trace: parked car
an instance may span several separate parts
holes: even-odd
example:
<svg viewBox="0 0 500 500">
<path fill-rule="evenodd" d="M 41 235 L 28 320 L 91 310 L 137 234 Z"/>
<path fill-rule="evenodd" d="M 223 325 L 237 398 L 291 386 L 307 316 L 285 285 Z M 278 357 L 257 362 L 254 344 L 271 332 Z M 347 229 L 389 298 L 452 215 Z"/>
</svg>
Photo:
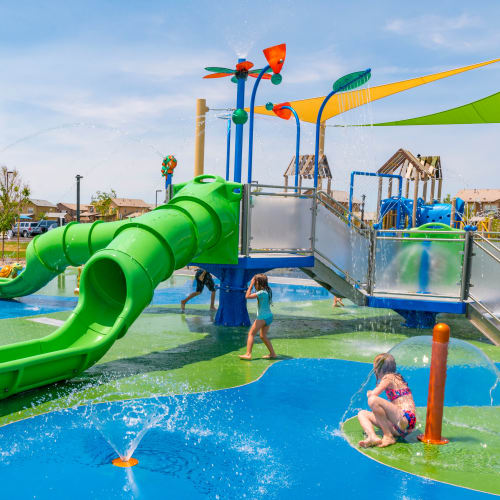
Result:
<svg viewBox="0 0 500 500">
<path fill-rule="evenodd" d="M 37 227 L 38 222 L 20 222 L 19 227 L 19 232 L 21 236 L 26 237 L 32 236 L 32 232 L 35 227 L 36 225 Z M 13 236 L 17 236 L 18 226 L 18 224 L 15 224 L 12 228 L 12 232 Z"/>
<path fill-rule="evenodd" d="M 32 235 L 35 235 L 44 233 L 58 226 L 58 222 L 57 221 L 49 220 L 43 220 L 38 222 L 36 226 L 32 229 Z"/>
</svg>

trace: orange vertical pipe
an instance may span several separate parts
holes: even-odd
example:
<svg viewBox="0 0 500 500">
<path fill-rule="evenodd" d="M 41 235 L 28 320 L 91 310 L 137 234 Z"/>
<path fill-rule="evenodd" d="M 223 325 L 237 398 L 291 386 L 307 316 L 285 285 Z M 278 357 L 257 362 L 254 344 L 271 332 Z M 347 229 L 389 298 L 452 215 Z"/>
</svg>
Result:
<svg viewBox="0 0 500 500">
<path fill-rule="evenodd" d="M 445 388 L 447 365 L 448 346 L 450 335 L 450 330 L 449 326 L 443 323 L 439 323 L 434 326 L 433 335 L 430 375 L 426 419 L 425 434 L 417 436 L 419 440 L 425 443 L 432 444 L 445 444 L 450 441 L 441 436 Z"/>
</svg>

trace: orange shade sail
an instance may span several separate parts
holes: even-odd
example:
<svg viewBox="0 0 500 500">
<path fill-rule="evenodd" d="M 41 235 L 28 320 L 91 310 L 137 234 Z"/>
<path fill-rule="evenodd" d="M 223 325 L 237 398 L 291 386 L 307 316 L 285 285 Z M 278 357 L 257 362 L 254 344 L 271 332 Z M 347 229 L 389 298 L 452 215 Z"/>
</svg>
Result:
<svg viewBox="0 0 500 500">
<path fill-rule="evenodd" d="M 500 59 L 493 60 L 429 75 L 369 88 L 364 88 L 336 94 L 331 98 L 323 110 L 322 121 L 325 121 L 337 115 L 357 107 L 379 99 L 435 81 L 500 61 Z M 291 105 L 297 113 L 300 120 L 312 123 L 316 123 L 318 111 L 325 97 L 325 96 L 302 100 L 292 101 Z M 273 110 L 269 111 L 263 106 L 255 106 L 255 113 L 273 116 L 276 116 Z"/>
</svg>

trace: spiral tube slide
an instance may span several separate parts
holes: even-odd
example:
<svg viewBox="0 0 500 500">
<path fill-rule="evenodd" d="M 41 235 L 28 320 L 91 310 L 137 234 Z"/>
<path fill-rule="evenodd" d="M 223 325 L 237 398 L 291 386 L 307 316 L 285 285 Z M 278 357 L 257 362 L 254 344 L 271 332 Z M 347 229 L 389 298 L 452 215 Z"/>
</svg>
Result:
<svg viewBox="0 0 500 500">
<path fill-rule="evenodd" d="M 175 269 L 180 268 L 204 253 L 217 254 L 219 249 L 225 260 L 230 253 L 234 262 L 238 257 L 239 208 L 241 197 L 241 184 L 225 182 L 221 177 L 203 175 L 188 183 L 176 186 L 176 194 L 169 203 L 137 218 L 126 221 L 83 226 L 82 230 L 53 231 L 36 240 L 29 255 L 30 263 L 22 275 L 25 279 L 9 289 L 11 294 L 28 293 L 46 282 L 70 263 L 77 265 L 90 257 L 82 273 L 78 304 L 66 323 L 52 334 L 44 338 L 0 347 L 0 399 L 22 391 L 73 377 L 98 361 L 117 339 L 121 338 L 142 311 L 151 301 L 155 287 L 170 276 Z M 41 276 L 32 276 L 27 272 L 39 272 Z"/>
<path fill-rule="evenodd" d="M 69 266 L 79 266 L 87 262 L 93 253 L 105 247 L 110 243 L 119 227 L 129 222 L 123 221 L 105 223 L 100 220 L 92 224 L 80 224 L 73 222 L 35 237 L 28 246 L 26 252 L 26 269 L 14 279 L 8 279 L 0 278 L 0 299 L 19 297 L 34 293 L 45 285 Z"/>
</svg>

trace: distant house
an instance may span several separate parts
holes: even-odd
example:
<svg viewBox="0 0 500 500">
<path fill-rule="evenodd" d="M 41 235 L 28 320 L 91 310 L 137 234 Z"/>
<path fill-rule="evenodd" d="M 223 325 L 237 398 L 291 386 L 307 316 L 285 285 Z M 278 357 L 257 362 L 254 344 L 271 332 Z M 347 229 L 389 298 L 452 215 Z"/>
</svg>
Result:
<svg viewBox="0 0 500 500">
<path fill-rule="evenodd" d="M 58 203 L 57 207 L 60 212 L 66 212 L 65 219 L 66 223 L 76 220 L 76 204 L 70 203 Z M 80 206 L 80 222 L 91 222 L 95 220 L 97 216 L 95 213 L 94 207 L 92 205 L 82 204 Z"/>
<path fill-rule="evenodd" d="M 136 217 L 152 210 L 153 206 L 139 199 L 119 198 L 112 198 L 111 203 L 111 209 L 116 215 L 116 219 L 120 220 L 126 218 L 132 217 Z"/>
<path fill-rule="evenodd" d="M 483 214 L 486 215 L 490 213 L 500 215 L 500 189 L 465 189 L 458 192 L 455 196 L 464 200 L 467 206 L 467 213 Z"/>
<path fill-rule="evenodd" d="M 349 195 L 347 191 L 339 190 L 330 190 L 329 194 L 332 199 L 343 206 L 347 209 L 349 208 Z M 352 208 L 353 212 L 360 211 L 361 201 L 353 197 L 352 204 Z"/>
<path fill-rule="evenodd" d="M 28 203 L 25 204 L 22 208 L 22 213 L 28 215 L 34 220 L 39 220 L 41 215 L 45 216 L 48 212 L 57 212 L 57 206 L 47 200 L 35 199 L 30 198 Z"/>
</svg>

